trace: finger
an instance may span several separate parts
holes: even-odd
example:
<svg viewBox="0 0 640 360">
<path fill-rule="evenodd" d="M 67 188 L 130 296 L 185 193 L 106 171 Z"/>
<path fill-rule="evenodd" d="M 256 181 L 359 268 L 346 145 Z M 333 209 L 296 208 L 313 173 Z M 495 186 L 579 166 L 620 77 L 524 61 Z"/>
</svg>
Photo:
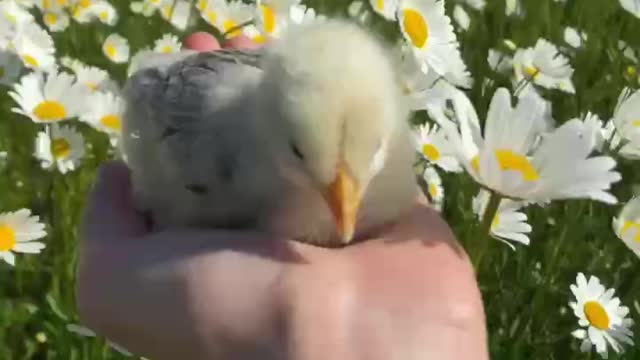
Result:
<svg viewBox="0 0 640 360">
<path fill-rule="evenodd" d="M 121 162 L 114 161 L 106 164 L 101 167 L 98 174 L 97 180 L 89 197 L 82 228 L 84 241 L 90 241 L 126 239 L 144 234 L 146 231 L 145 218 L 135 210 L 131 192 L 131 186 L 128 167 Z"/>
<path fill-rule="evenodd" d="M 188 36 L 184 41 L 184 47 L 188 49 L 198 51 L 200 52 L 213 51 L 217 50 L 221 48 L 219 43 L 217 39 L 212 35 L 206 32 L 197 32 Z"/>
<path fill-rule="evenodd" d="M 238 36 L 234 37 L 225 41 L 222 46 L 224 48 L 247 49 L 256 49 L 261 47 L 261 45 L 255 42 L 249 38 L 243 35 Z"/>
</svg>

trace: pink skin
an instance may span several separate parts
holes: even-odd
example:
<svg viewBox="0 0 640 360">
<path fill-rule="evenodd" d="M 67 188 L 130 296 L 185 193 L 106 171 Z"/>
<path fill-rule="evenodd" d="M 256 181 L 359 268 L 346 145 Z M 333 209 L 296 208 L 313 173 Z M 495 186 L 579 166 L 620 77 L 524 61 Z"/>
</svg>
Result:
<svg viewBox="0 0 640 360">
<path fill-rule="evenodd" d="M 79 313 L 84 324 L 135 353 L 154 359 L 227 359 L 302 360 L 331 359 L 366 360 L 459 359 L 488 360 L 485 323 L 482 301 L 470 262 L 448 227 L 436 212 L 419 202 L 411 212 L 397 224 L 381 231 L 368 241 L 340 249 L 325 249 L 285 239 L 270 238 L 255 232 L 208 231 L 189 229 L 152 233 L 146 228 L 144 219 L 133 209 L 128 168 L 119 162 L 103 166 L 89 201 L 81 233 L 77 290 Z"/>
</svg>

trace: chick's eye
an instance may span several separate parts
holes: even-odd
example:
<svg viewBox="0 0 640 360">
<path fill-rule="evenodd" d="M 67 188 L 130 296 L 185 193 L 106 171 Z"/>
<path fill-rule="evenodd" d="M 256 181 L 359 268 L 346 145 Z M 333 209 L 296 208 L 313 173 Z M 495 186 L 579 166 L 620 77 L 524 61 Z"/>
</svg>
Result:
<svg viewBox="0 0 640 360">
<path fill-rule="evenodd" d="M 293 143 L 291 143 L 291 149 L 294 154 L 301 160 L 304 160 L 304 156 L 297 146 Z"/>
</svg>

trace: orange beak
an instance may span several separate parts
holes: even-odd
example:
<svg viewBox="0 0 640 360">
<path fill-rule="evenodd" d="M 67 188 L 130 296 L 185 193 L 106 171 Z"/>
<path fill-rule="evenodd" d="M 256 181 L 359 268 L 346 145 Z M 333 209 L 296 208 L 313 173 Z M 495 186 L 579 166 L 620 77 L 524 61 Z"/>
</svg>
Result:
<svg viewBox="0 0 640 360">
<path fill-rule="evenodd" d="M 326 198 L 335 220 L 336 221 L 337 231 L 344 244 L 348 244 L 352 239 L 354 235 L 357 216 L 357 212 L 359 208 L 361 200 L 361 196 L 359 187 L 356 181 L 349 173 L 344 165 L 340 165 L 335 180 L 328 186 Z"/>
</svg>

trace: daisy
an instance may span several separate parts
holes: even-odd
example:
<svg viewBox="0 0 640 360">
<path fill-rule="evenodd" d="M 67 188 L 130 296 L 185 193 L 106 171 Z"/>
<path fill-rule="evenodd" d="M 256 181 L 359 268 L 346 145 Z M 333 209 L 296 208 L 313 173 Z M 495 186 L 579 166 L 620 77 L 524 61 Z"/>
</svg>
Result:
<svg viewBox="0 0 640 360">
<path fill-rule="evenodd" d="M 630 13 L 636 17 L 640 18 L 640 0 L 619 0 L 620 4 L 623 8 L 625 10 Z"/>
<path fill-rule="evenodd" d="M 363 24 L 367 23 L 371 17 L 371 13 L 368 7 L 365 6 L 364 1 L 356 0 L 351 2 L 347 10 L 347 13 L 350 18 L 355 19 L 359 22 Z M 394 15 L 395 18 L 395 12 Z"/>
<path fill-rule="evenodd" d="M 91 108 L 80 117 L 80 120 L 85 121 L 95 128 L 108 134 L 114 136 L 116 136 L 120 134 L 122 126 L 122 118 L 125 108 L 124 100 L 120 97 L 114 94 L 106 92 L 105 93 L 97 92 L 90 96 L 89 101 L 91 104 Z"/>
<path fill-rule="evenodd" d="M 0 15 L 3 19 L 8 21 L 11 25 L 17 26 L 26 22 L 34 22 L 34 18 L 32 14 L 26 9 L 15 1 L 13 0 L 5 0 L 0 2 Z"/>
<path fill-rule="evenodd" d="M 616 234 L 625 244 L 630 249 L 638 256 L 640 257 L 640 197 L 634 197 L 622 209 L 618 217 L 613 219 L 613 227 Z"/>
<path fill-rule="evenodd" d="M 171 34 L 164 34 L 163 37 L 155 41 L 154 46 L 154 51 L 161 53 L 172 53 L 179 52 L 182 46 L 182 45 L 176 36 Z"/>
<path fill-rule="evenodd" d="M 58 126 L 58 124 L 53 124 L 44 131 L 39 132 L 36 139 L 34 156 L 41 161 L 42 168 L 49 168 L 55 164 L 58 170 L 63 174 L 76 169 L 85 153 L 85 143 L 82 135 L 71 128 L 67 126 Z"/>
<path fill-rule="evenodd" d="M 579 31 L 574 28 L 570 27 L 566 27 L 564 31 L 564 39 L 567 44 L 574 48 L 580 48 L 587 39 L 587 35 L 583 32 Z"/>
<path fill-rule="evenodd" d="M 65 30 L 69 25 L 69 17 L 66 12 L 62 11 L 60 12 L 47 12 L 43 14 L 43 21 L 49 30 L 53 32 L 61 32 Z"/>
<path fill-rule="evenodd" d="M 530 241 L 528 234 L 532 231 L 532 227 L 527 223 L 527 215 L 517 210 L 526 205 L 522 202 L 513 201 L 508 199 L 503 199 L 498 206 L 498 209 L 492 220 L 490 227 L 490 235 L 495 238 L 503 242 L 515 250 L 515 248 L 509 241 L 514 241 L 525 245 L 529 245 Z M 482 219 L 489 201 L 490 195 L 490 191 L 482 190 L 472 199 L 472 208 L 478 219 Z"/>
<path fill-rule="evenodd" d="M 461 172 L 462 169 L 455 155 L 455 151 L 449 143 L 443 130 L 439 129 L 437 124 L 430 128 L 429 124 L 423 124 L 413 131 L 414 141 L 414 145 L 417 152 L 421 154 L 424 159 L 433 164 L 448 172 Z"/>
<path fill-rule="evenodd" d="M 67 324 L 66 328 L 68 331 L 84 337 L 96 337 L 96 333 L 86 327 L 80 325 L 74 324 Z M 107 339 L 107 344 L 112 348 L 121 354 L 125 356 L 132 356 L 132 353 L 131 353 L 123 347 Z"/>
<path fill-rule="evenodd" d="M 117 84 L 109 78 L 109 73 L 102 69 L 96 67 L 83 65 L 77 65 L 75 68 L 75 72 L 77 79 L 77 83 L 85 88 L 86 93 L 91 93 L 97 91 L 117 91 Z"/>
<path fill-rule="evenodd" d="M 45 244 L 41 242 L 33 241 L 46 236 L 45 225 L 39 222 L 39 216 L 32 216 L 30 209 L 22 209 L 15 212 L 0 213 L 0 258 L 10 265 L 15 266 L 15 253 L 38 254 L 45 248 Z"/>
<path fill-rule="evenodd" d="M 446 131 L 447 137 L 457 152 L 459 161 L 476 181 L 503 196 L 537 202 L 546 202 L 554 199 L 587 198 L 611 204 L 618 202 L 608 191 L 613 183 L 619 181 L 622 177 L 613 169 L 617 163 L 609 156 L 590 156 L 596 145 L 594 132 L 601 130 L 592 118 L 570 120 L 557 129 L 549 131 L 545 120 L 546 104 L 531 91 L 521 97 L 515 108 L 511 106 L 511 96 L 508 90 L 500 88 L 495 93 L 490 104 L 483 135 L 479 135 L 474 123 L 468 119 L 478 117 L 470 106 L 467 110 L 467 116 L 457 115 L 457 124 L 447 119 L 442 110 L 436 107 L 429 109 L 430 114 Z"/>
<path fill-rule="evenodd" d="M 149 17 L 153 15 L 158 9 L 159 8 L 152 5 L 147 1 L 132 1 L 130 4 L 130 10 L 135 14 L 140 14 L 146 17 Z"/>
<path fill-rule="evenodd" d="M 633 92 L 630 88 L 625 88 L 622 91 L 618 99 L 611 122 L 614 124 L 616 133 L 619 137 L 627 141 L 626 148 L 640 148 L 640 91 Z"/>
<path fill-rule="evenodd" d="M 588 280 L 583 273 L 578 273 L 575 284 L 570 286 L 572 292 L 576 298 L 575 302 L 570 302 L 569 306 L 573 309 L 575 316 L 579 319 L 578 323 L 582 328 L 571 332 L 573 336 L 582 340 L 581 351 L 586 352 L 590 351 L 592 346 L 595 346 L 596 352 L 606 359 L 609 345 L 617 354 L 624 351 L 623 344 L 634 345 L 632 338 L 633 334 L 629 328 L 633 325 L 633 320 L 627 317 L 629 310 L 626 306 L 621 306 L 619 298 L 614 297 L 615 289 L 605 289 L 596 276 L 591 276 Z"/>
<path fill-rule="evenodd" d="M 10 91 L 9 94 L 19 106 L 19 108 L 13 108 L 12 111 L 29 117 L 35 122 L 55 122 L 74 117 L 78 114 L 80 105 L 85 94 L 80 85 L 74 83 L 73 76 L 64 72 L 58 73 L 56 72 L 50 73 L 44 78 L 45 74 L 36 72 L 26 75 L 21 78 L 20 82 L 14 85 L 14 91 Z"/>
<path fill-rule="evenodd" d="M 430 69 L 441 75 L 445 75 L 449 69 L 449 65 L 455 56 L 459 56 L 458 44 L 450 20 L 445 14 L 444 2 L 435 0 L 401 0 L 397 9 L 397 17 L 400 24 L 401 31 L 405 39 L 411 46 L 416 56 Z"/>
<path fill-rule="evenodd" d="M 544 39 L 539 39 L 534 48 L 519 49 L 514 56 L 514 64 L 515 80 L 519 82 L 526 80 L 545 88 L 550 89 L 558 89 L 565 92 L 571 93 L 575 93 L 575 89 L 571 80 L 574 71 L 565 55 L 560 54 L 556 46 Z"/>
<path fill-rule="evenodd" d="M 185 30 L 187 26 L 191 16 L 191 7 L 192 5 L 189 1 L 179 0 L 174 2 L 172 1 L 163 1 L 160 8 L 160 12 L 161 16 L 177 29 L 181 31 Z"/>
<path fill-rule="evenodd" d="M 428 195 L 430 201 L 438 211 L 441 211 L 442 209 L 444 197 L 444 190 L 442 185 L 442 181 L 440 177 L 435 168 L 431 167 L 427 167 L 423 173 L 423 178 L 426 184 L 426 188 Z"/>
<path fill-rule="evenodd" d="M 453 17 L 456 22 L 461 29 L 465 31 L 469 29 L 471 19 L 470 18 L 468 14 L 461 5 L 455 5 L 453 13 Z"/>
<path fill-rule="evenodd" d="M 87 10 L 93 17 L 98 18 L 101 22 L 110 26 L 114 26 L 118 20 L 118 14 L 116 9 L 109 2 L 105 1 L 97 1 L 90 5 Z"/>
<path fill-rule="evenodd" d="M 14 53 L 7 51 L 0 50 L 0 84 L 8 85 L 12 85 L 16 80 L 19 76 L 22 69 L 22 61 Z"/>
<path fill-rule="evenodd" d="M 129 57 L 129 47 L 128 40 L 116 33 L 113 33 L 106 38 L 102 46 L 103 54 L 113 62 L 118 63 L 124 63 L 128 61 Z"/>
<path fill-rule="evenodd" d="M 513 58 L 508 55 L 493 49 L 489 49 L 487 60 L 490 68 L 497 72 L 504 73 L 510 71 L 513 67 Z"/>
<path fill-rule="evenodd" d="M 254 15 L 254 8 L 239 1 L 232 1 L 224 5 L 219 5 L 217 15 L 218 13 L 217 23 L 217 27 L 220 32 L 224 33 L 227 38 L 232 38 L 242 34 L 242 30 L 240 29 L 232 30 L 239 26 L 252 20 Z"/>
<path fill-rule="evenodd" d="M 13 43 L 16 54 L 20 57 L 25 65 L 30 68 L 36 70 L 49 70 L 55 67 L 55 49 L 53 40 L 49 34 L 35 23 L 28 22 L 18 27 Z"/>
<path fill-rule="evenodd" d="M 256 25 L 261 32 L 269 37 L 278 37 L 279 35 L 287 26 L 291 20 L 291 7 L 300 6 L 300 0 L 257 0 L 257 10 Z"/>
<path fill-rule="evenodd" d="M 374 11 L 385 19 L 391 21 L 396 21 L 396 13 L 398 5 L 398 0 L 369 0 L 371 6 Z"/>
</svg>

